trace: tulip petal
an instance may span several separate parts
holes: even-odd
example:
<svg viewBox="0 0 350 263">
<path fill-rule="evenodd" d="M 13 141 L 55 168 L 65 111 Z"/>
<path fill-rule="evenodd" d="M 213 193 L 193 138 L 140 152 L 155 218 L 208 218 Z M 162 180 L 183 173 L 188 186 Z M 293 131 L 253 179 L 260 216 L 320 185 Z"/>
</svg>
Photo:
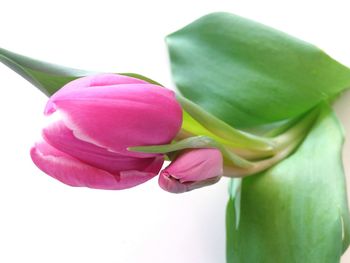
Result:
<svg viewBox="0 0 350 263">
<path fill-rule="evenodd" d="M 223 161 L 221 153 L 218 149 L 210 148 L 205 148 L 203 149 L 194 149 L 188 150 L 178 156 L 169 166 L 165 168 L 166 171 L 181 182 L 187 182 L 205 180 L 214 177 L 222 175 L 223 169 Z"/>
<path fill-rule="evenodd" d="M 64 117 L 64 121 L 66 126 L 73 131 L 75 137 L 82 140 L 121 154 L 136 157 L 150 157 L 146 154 L 128 151 L 127 148 L 131 146 L 162 144 L 169 143 L 175 136 L 181 127 L 182 119 L 182 111 L 180 106 L 176 101 L 173 92 L 155 85 L 147 84 L 135 84 L 131 85 L 120 85 L 97 87 L 90 87 L 87 92 L 83 89 L 67 92 L 50 99 L 50 103 L 54 105 Z M 140 117 L 141 113 L 145 118 Z"/>
<path fill-rule="evenodd" d="M 158 182 L 160 187 L 164 190 L 168 192 L 175 193 L 182 193 L 190 191 L 217 183 L 221 178 L 221 176 L 212 177 L 205 180 L 200 181 L 186 182 L 182 182 L 179 180 L 175 178 L 170 174 L 162 171 L 159 177 L 159 178 Z"/>
<path fill-rule="evenodd" d="M 51 98 L 47 104 L 45 110 L 45 114 L 49 114 L 55 111 L 54 105 L 52 102 L 56 97 L 68 92 L 75 90 L 79 90 L 83 88 L 96 87 L 96 86 L 100 87 L 105 86 L 123 84 L 138 84 L 147 83 L 146 81 L 139 79 L 127 76 L 120 75 L 116 74 L 106 73 L 107 74 L 90 75 L 85 77 L 79 78 L 68 83 L 56 92 Z"/>
<path fill-rule="evenodd" d="M 176 193 L 182 193 L 213 184 L 219 181 L 222 175 L 223 169 L 223 159 L 221 153 L 218 149 L 210 148 L 204 148 L 202 149 L 193 149 L 184 151 L 177 156 L 170 164 L 169 166 L 162 170 L 159 179 L 159 184 L 161 188 L 169 192 Z"/>
<path fill-rule="evenodd" d="M 70 82 L 63 87 L 63 89 L 67 90 L 68 89 L 78 89 L 99 86 L 105 86 L 121 84 L 132 84 L 149 83 L 145 81 L 140 79 L 122 75 L 110 73 L 102 73 L 104 74 L 91 75 L 74 80 Z"/>
<path fill-rule="evenodd" d="M 160 169 L 163 162 L 162 158 L 158 157 L 143 171 L 137 171 L 133 170 L 121 172 L 117 174 L 113 174 L 101 169 L 91 166 L 76 159 L 56 149 L 45 142 L 39 142 L 31 150 L 31 157 L 34 163 L 44 172 L 56 179 L 70 186 L 80 186 L 99 189 L 104 189 L 117 190 L 129 188 L 145 182 L 155 176 Z"/>
<path fill-rule="evenodd" d="M 42 134 L 45 141 L 58 150 L 95 167 L 105 170 L 112 173 L 116 173 L 120 171 L 131 170 L 138 170 L 142 171 L 147 168 L 148 165 L 153 162 L 154 157 L 163 155 L 149 154 L 149 158 L 138 158 L 122 155 L 108 150 L 87 142 L 77 139 L 71 130 L 66 127 L 62 120 L 60 120 L 50 124 L 45 128 L 43 130 Z"/>
</svg>

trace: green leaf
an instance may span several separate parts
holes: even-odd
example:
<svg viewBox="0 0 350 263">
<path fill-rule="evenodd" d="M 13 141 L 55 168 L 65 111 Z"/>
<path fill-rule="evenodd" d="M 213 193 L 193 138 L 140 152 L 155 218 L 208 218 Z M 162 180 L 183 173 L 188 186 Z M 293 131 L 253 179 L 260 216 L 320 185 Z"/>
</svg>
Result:
<svg viewBox="0 0 350 263">
<path fill-rule="evenodd" d="M 64 85 L 69 82 L 79 77 L 85 76 L 90 74 L 94 74 L 94 72 L 69 68 L 37 60 L 24 56 L 20 55 L 4 49 L 0 48 L 0 61 L 16 72 L 38 88 L 44 93 L 48 96 L 52 95 L 54 93 Z"/>
<path fill-rule="evenodd" d="M 306 262 L 329 263 L 338 263 L 342 254 L 349 245 L 350 229 L 350 224 L 341 154 L 343 142 L 343 131 L 334 114 L 329 108 L 325 107 L 314 127 L 296 152 L 286 159 L 264 173 L 249 177 L 242 181 L 240 216 L 238 228 L 236 228 L 236 212 L 234 206 L 234 197 L 230 198 L 227 209 L 227 263 L 251 263 L 256 262 L 263 263 L 280 262 L 287 263 Z"/>
<path fill-rule="evenodd" d="M 77 78 L 93 74 L 98 74 L 98 72 L 76 69 L 66 67 L 41 61 L 17 54 L 13 52 L 0 48 L 0 61 L 6 65 L 27 80 L 32 84 L 38 88 L 45 94 L 49 97 L 67 83 Z M 120 75 L 124 75 L 144 80 L 152 84 L 161 85 L 153 80 L 142 75 L 134 73 L 119 73 Z"/>
<path fill-rule="evenodd" d="M 310 109 L 321 101 L 330 99 L 341 91 L 350 86 L 350 70 L 337 62 L 316 47 L 286 34 L 260 24 L 228 13 L 214 13 L 203 17 L 189 25 L 167 37 L 173 76 L 175 83 L 183 95 L 228 124 L 240 128 L 249 128 L 296 117 Z"/>
<path fill-rule="evenodd" d="M 235 220 L 235 224 L 233 225 L 237 228 L 239 224 L 240 214 L 241 194 L 241 190 L 243 178 L 233 178 L 230 180 L 229 189 L 230 199 L 232 199 L 234 208 Z"/>
<path fill-rule="evenodd" d="M 234 203 L 234 199 L 230 197 L 226 208 L 226 262 L 229 263 L 236 263 L 234 260 L 234 250 L 232 249 L 234 246 L 234 236 L 233 234 L 235 231 L 236 213 Z"/>
</svg>

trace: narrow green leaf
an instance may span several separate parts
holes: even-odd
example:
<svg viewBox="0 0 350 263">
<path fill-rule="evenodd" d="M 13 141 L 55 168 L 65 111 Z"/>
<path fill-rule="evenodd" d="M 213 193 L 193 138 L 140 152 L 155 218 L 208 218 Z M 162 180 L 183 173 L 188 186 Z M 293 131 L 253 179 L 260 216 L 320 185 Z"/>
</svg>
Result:
<svg viewBox="0 0 350 263">
<path fill-rule="evenodd" d="M 6 65 L 27 80 L 32 84 L 38 88 L 45 94 L 49 97 L 67 83 L 77 78 L 93 74 L 97 74 L 98 72 L 76 69 L 71 68 L 49 63 L 30 58 L 4 49 L 0 47 L 0 61 Z M 144 80 L 148 82 L 153 84 L 160 85 L 159 83 L 151 79 L 139 74 L 133 73 L 120 73 L 120 74 Z"/>
<path fill-rule="evenodd" d="M 338 263 L 343 252 L 349 246 L 350 224 L 345 185 L 345 180 L 342 166 L 341 151 L 343 143 L 343 134 L 342 129 L 331 109 L 325 108 L 312 130 L 295 153 L 266 172 L 244 179 L 242 184 L 240 218 L 238 228 L 233 227 L 236 223 L 234 207 L 232 207 L 233 197 L 230 197 L 229 205 L 227 211 L 228 250 L 227 255 L 228 263 L 249 263 L 256 262 L 263 263 L 280 262 L 287 263 L 306 262 L 329 263 Z"/>
<path fill-rule="evenodd" d="M 203 17 L 180 30 L 168 36 L 167 39 L 174 81 L 183 95 L 228 124 L 237 128 L 249 128 L 284 120 L 296 117 L 317 105 L 320 101 L 327 100 L 346 88 L 350 86 L 350 69 L 340 64 L 316 47 L 286 34 L 255 22 L 227 13 L 214 13 Z"/>
<path fill-rule="evenodd" d="M 93 72 L 69 68 L 37 60 L 24 56 L 20 55 L 4 49 L 0 48 L 0 61 L 16 72 L 35 86 L 48 96 L 52 95 L 54 93 L 64 85 L 68 82 L 80 77 L 95 73 Z"/>
</svg>

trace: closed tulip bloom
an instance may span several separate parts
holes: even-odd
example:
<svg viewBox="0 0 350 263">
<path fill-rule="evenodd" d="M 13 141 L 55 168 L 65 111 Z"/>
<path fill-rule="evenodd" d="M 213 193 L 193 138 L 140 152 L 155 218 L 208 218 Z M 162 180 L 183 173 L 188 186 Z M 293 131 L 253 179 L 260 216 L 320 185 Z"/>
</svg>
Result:
<svg viewBox="0 0 350 263">
<path fill-rule="evenodd" d="M 182 153 L 167 167 L 161 171 L 159 178 L 159 184 L 161 188 L 169 192 L 176 193 L 181 193 L 193 190 L 194 189 L 214 184 L 220 180 L 223 170 L 223 159 L 220 151 L 216 149 L 190 149 L 192 150 L 187 150 Z"/>
<path fill-rule="evenodd" d="M 101 189 L 123 189 L 133 187 L 146 181 L 158 174 L 164 160 L 163 155 L 140 153 L 128 151 L 127 147 L 163 144 L 167 144 L 175 137 L 181 126 L 182 120 L 182 111 L 172 91 L 135 78 L 113 74 L 101 74 L 81 78 L 70 82 L 52 96 L 47 103 L 45 110 L 45 115 L 56 115 L 55 121 L 43 129 L 43 141 L 36 144 L 31 150 L 31 157 L 34 162 L 42 171 L 66 184 L 73 186 L 82 186 Z"/>
</svg>

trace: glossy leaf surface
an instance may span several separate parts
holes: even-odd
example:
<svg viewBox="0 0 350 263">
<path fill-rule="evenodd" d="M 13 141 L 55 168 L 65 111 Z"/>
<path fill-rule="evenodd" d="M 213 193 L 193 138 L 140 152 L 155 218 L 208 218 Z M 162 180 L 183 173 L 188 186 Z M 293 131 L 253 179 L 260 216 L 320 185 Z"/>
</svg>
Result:
<svg viewBox="0 0 350 263">
<path fill-rule="evenodd" d="M 183 95 L 220 119 L 237 128 L 248 128 L 296 117 L 314 106 L 321 101 L 330 99 L 344 89 L 350 87 L 350 70 L 337 62 L 316 47 L 286 34 L 255 22 L 232 14 L 224 13 L 214 13 L 203 17 L 167 37 L 173 76 L 177 86 Z"/>
<path fill-rule="evenodd" d="M 343 143 L 343 133 L 338 121 L 330 109 L 326 108 L 321 115 L 310 133 L 295 153 L 266 172 L 244 179 L 241 190 L 240 212 L 233 207 L 235 197 L 231 196 L 227 209 L 227 232 L 228 238 L 227 263 L 248 263 L 257 262 L 261 263 L 280 262 L 288 263 L 303 262 L 338 263 L 343 252 L 349 244 L 350 230 L 344 175 L 341 159 L 341 151 Z M 236 212 L 240 213 L 239 223 L 236 222 Z"/>
</svg>

